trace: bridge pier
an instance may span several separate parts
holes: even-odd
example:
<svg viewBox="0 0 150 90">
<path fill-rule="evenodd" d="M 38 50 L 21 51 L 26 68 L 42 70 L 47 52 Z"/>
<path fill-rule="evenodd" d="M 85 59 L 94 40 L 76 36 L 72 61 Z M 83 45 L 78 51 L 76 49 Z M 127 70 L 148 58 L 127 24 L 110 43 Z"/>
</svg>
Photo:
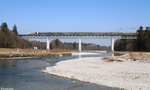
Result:
<svg viewBox="0 0 150 90">
<path fill-rule="evenodd" d="M 112 36 L 111 41 L 111 51 L 114 51 L 114 40 Z"/>
<path fill-rule="evenodd" d="M 47 38 L 47 44 L 46 49 L 49 50 L 50 50 L 50 38 Z"/>
<path fill-rule="evenodd" d="M 81 42 L 81 38 L 79 38 L 79 50 L 81 53 L 82 49 Z"/>
</svg>

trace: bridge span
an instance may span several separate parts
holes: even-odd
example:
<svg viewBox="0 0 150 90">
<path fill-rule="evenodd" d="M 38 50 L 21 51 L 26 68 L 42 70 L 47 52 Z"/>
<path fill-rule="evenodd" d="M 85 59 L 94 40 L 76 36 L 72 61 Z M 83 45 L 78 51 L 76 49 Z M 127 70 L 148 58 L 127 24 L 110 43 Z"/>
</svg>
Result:
<svg viewBox="0 0 150 90">
<path fill-rule="evenodd" d="M 85 39 L 111 39 L 111 50 L 114 51 L 114 39 L 137 39 L 137 37 L 138 33 L 132 32 L 32 32 L 34 33 L 24 34 L 20 34 L 19 36 L 24 39 L 47 39 L 47 45 L 46 47 L 49 51 L 50 47 L 50 39 L 79 39 L 79 51 L 83 50 L 81 48 L 81 43 L 82 41 L 80 40 Z"/>
</svg>

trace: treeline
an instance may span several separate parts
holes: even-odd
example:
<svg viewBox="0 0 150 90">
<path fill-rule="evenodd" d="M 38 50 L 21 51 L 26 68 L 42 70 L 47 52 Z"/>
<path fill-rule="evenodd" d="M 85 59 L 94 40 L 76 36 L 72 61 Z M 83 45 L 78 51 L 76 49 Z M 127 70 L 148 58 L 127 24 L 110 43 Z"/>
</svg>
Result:
<svg viewBox="0 0 150 90">
<path fill-rule="evenodd" d="M 12 30 L 9 29 L 7 24 L 5 21 L 0 27 L 0 48 L 20 48 L 24 49 L 29 48 L 34 48 L 34 46 L 36 46 L 40 49 L 45 49 L 46 47 L 45 43 L 44 42 L 34 41 L 30 41 L 23 39 L 20 38 L 18 34 L 17 26 L 15 25 L 14 25 Z"/>
<path fill-rule="evenodd" d="M 76 50 L 78 50 L 79 44 L 75 42 L 73 43 L 69 43 L 63 42 L 65 43 L 62 42 L 58 39 L 54 40 L 50 43 L 50 48 L 53 49 L 57 48 L 62 49 Z M 90 43 L 82 43 L 82 50 L 110 50 L 110 46 L 102 46 Z"/>
<path fill-rule="evenodd" d="M 15 25 L 14 25 L 12 30 L 9 29 L 7 23 L 3 22 L 5 23 L 2 23 L 1 27 L 0 25 L 0 48 L 30 48 L 31 47 L 31 43 L 29 41 L 22 39 L 18 36 L 17 26 Z"/>
<path fill-rule="evenodd" d="M 125 40 L 127 39 L 116 40 L 115 45 L 115 51 L 150 51 L 150 27 L 146 27 L 145 31 L 141 25 L 137 31 L 138 35 L 136 40 L 129 40 L 131 39 Z"/>
</svg>

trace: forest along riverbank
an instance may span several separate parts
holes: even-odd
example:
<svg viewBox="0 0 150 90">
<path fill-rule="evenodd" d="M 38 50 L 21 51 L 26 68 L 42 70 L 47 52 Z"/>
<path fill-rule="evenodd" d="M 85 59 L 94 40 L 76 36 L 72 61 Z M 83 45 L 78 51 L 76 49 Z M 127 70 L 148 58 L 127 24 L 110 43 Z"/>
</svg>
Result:
<svg viewBox="0 0 150 90">
<path fill-rule="evenodd" d="M 150 53 L 144 54 L 140 52 L 133 52 L 135 53 L 130 53 L 120 56 L 114 56 L 105 58 L 99 57 L 95 57 L 81 58 L 64 61 L 61 61 L 55 64 L 55 66 L 49 67 L 48 67 L 44 70 L 42 70 L 43 72 L 59 76 L 68 78 L 75 79 L 87 82 L 95 83 L 100 85 L 104 85 L 112 87 L 116 87 L 131 90 L 149 90 L 150 88 L 150 58 L 144 59 L 145 58 L 150 55 Z M 137 56 L 140 58 L 135 58 Z"/>
<path fill-rule="evenodd" d="M 29 58 L 35 58 L 50 57 L 56 57 L 67 56 L 71 56 L 72 55 L 71 51 L 67 50 L 61 50 L 57 49 L 53 50 L 40 50 L 26 49 L 14 49 L 0 48 L 0 59 L 14 59 Z"/>
</svg>

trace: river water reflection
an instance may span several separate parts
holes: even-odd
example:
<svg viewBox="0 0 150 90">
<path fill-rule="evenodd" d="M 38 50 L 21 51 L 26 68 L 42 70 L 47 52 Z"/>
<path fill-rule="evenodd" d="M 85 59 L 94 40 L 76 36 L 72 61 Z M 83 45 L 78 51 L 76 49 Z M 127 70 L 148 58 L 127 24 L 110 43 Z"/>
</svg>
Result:
<svg viewBox="0 0 150 90">
<path fill-rule="evenodd" d="M 20 59 L 8 60 L 4 60 L 0 61 L 0 88 L 14 88 L 14 90 L 117 90 L 119 89 L 107 87 L 89 83 L 82 82 L 77 80 L 67 79 L 68 78 L 58 77 L 53 75 L 49 75 L 41 72 L 41 70 L 42 70 L 46 67 L 54 65 L 55 63 L 64 60 L 68 60 L 77 58 L 92 57 L 100 57 L 111 56 L 111 53 L 101 53 L 94 55 L 90 55 L 72 56 L 66 57 L 48 58 L 44 58 Z"/>
</svg>

